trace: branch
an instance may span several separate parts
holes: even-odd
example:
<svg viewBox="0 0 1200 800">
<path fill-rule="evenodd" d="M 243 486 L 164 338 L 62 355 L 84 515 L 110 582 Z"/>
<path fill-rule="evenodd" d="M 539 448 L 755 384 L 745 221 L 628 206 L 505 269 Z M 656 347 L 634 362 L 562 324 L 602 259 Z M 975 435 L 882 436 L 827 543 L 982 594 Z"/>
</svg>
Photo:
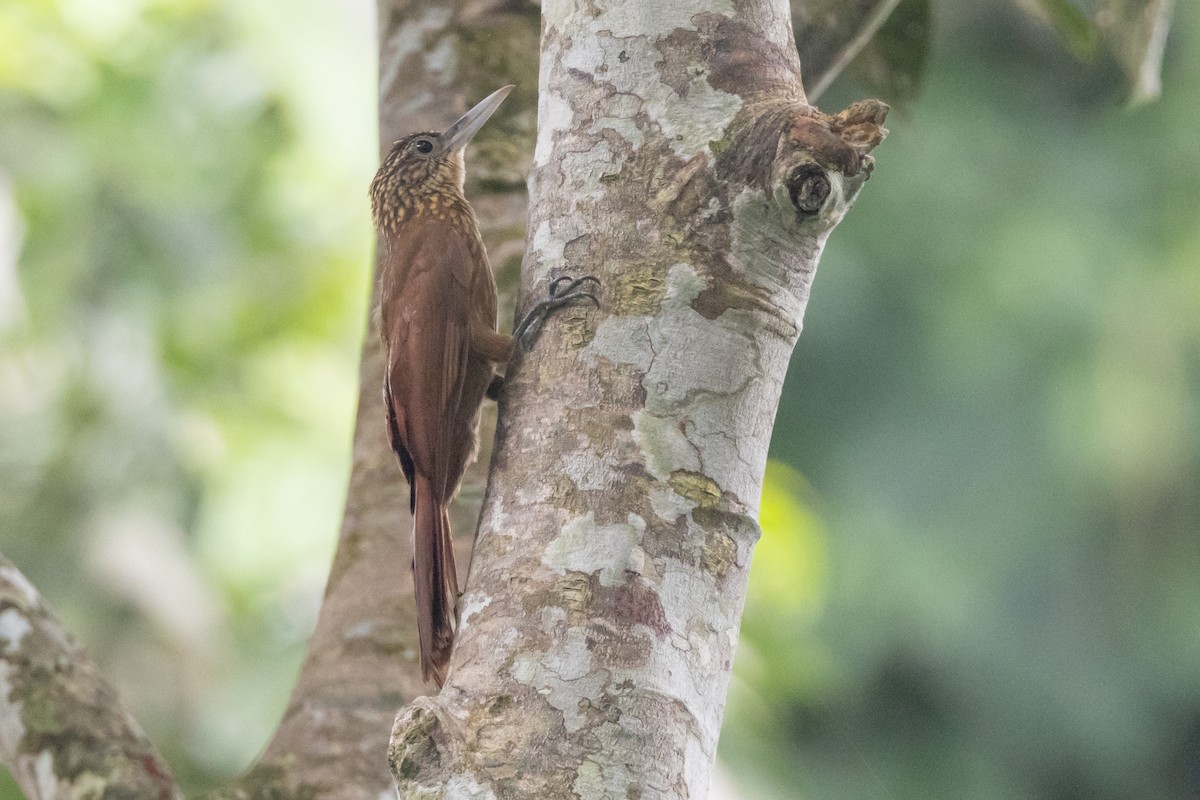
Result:
<svg viewBox="0 0 1200 800">
<path fill-rule="evenodd" d="M 115 689 L 104 680 L 84 650 L 63 628 L 31 584 L 10 561 L 0 555 L 0 757 L 30 800 L 84 800 L 102 796 L 174 800 L 182 797 L 168 769 L 135 722 L 120 706 Z"/>
</svg>

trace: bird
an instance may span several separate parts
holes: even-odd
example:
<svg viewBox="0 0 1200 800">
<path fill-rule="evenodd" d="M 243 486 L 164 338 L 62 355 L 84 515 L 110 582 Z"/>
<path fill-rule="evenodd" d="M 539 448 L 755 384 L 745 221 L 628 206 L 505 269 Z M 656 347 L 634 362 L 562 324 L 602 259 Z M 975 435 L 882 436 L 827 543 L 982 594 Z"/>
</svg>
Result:
<svg viewBox="0 0 1200 800">
<path fill-rule="evenodd" d="M 505 86 L 486 97 L 443 132 L 414 132 L 393 143 L 370 185 L 372 214 L 385 248 L 379 280 L 379 321 L 385 361 L 383 389 L 387 435 L 410 488 L 409 503 L 413 518 L 413 572 L 421 669 L 425 681 L 443 685 L 455 636 L 458 590 L 448 506 L 477 450 L 480 409 L 485 395 L 496 400 L 503 380 L 494 367 L 509 361 L 518 348 L 528 349 L 547 315 L 556 308 L 583 298 L 600 305 L 584 285 L 597 279 L 561 277 L 550 284 L 549 297 L 533 307 L 509 337 L 497 331 L 497 290 L 474 212 L 464 195 L 465 147 L 514 87 Z"/>
</svg>

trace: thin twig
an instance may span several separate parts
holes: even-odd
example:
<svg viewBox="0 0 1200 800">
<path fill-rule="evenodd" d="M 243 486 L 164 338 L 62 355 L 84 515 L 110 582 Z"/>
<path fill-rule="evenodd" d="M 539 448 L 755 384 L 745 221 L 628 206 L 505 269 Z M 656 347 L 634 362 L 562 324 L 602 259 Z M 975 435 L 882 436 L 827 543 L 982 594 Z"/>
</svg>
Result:
<svg viewBox="0 0 1200 800">
<path fill-rule="evenodd" d="M 850 41 L 828 68 L 807 91 L 807 96 L 810 103 L 815 103 L 829 86 L 847 67 L 876 34 L 902 0 L 882 0 L 865 22 L 863 27 L 855 38 Z"/>
</svg>

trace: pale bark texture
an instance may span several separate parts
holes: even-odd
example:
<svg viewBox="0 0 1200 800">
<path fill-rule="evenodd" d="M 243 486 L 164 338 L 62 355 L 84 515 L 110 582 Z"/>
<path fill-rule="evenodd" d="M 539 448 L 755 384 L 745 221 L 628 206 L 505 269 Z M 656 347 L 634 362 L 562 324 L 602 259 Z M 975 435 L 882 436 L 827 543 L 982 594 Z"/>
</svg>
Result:
<svg viewBox="0 0 1200 800">
<path fill-rule="evenodd" d="M 769 440 L 781 387 L 825 238 L 850 206 L 873 166 L 869 152 L 882 138 L 886 106 L 867 101 L 831 118 L 806 105 L 787 2 L 771 0 L 684 2 L 544 0 L 536 149 L 530 183 L 530 214 L 522 289 L 528 303 L 557 275 L 596 275 L 603 283 L 602 309 L 573 308 L 552 319 L 532 353 L 511 368 L 468 586 L 460 604 L 462 628 L 442 694 L 418 699 L 397 718 L 390 754 L 401 797 L 494 798 L 699 798 L 706 797 L 741 614 Z"/>
</svg>

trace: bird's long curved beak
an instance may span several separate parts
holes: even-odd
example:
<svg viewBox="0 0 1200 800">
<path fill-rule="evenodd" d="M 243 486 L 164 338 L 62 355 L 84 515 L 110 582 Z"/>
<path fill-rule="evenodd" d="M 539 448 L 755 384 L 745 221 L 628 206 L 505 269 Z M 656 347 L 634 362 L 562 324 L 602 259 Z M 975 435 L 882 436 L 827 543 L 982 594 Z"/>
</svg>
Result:
<svg viewBox="0 0 1200 800">
<path fill-rule="evenodd" d="M 514 86 L 509 84 L 497 90 L 481 101 L 453 124 L 443 134 L 444 147 L 449 151 L 461 151 L 471 139 L 495 112 Z"/>
</svg>

